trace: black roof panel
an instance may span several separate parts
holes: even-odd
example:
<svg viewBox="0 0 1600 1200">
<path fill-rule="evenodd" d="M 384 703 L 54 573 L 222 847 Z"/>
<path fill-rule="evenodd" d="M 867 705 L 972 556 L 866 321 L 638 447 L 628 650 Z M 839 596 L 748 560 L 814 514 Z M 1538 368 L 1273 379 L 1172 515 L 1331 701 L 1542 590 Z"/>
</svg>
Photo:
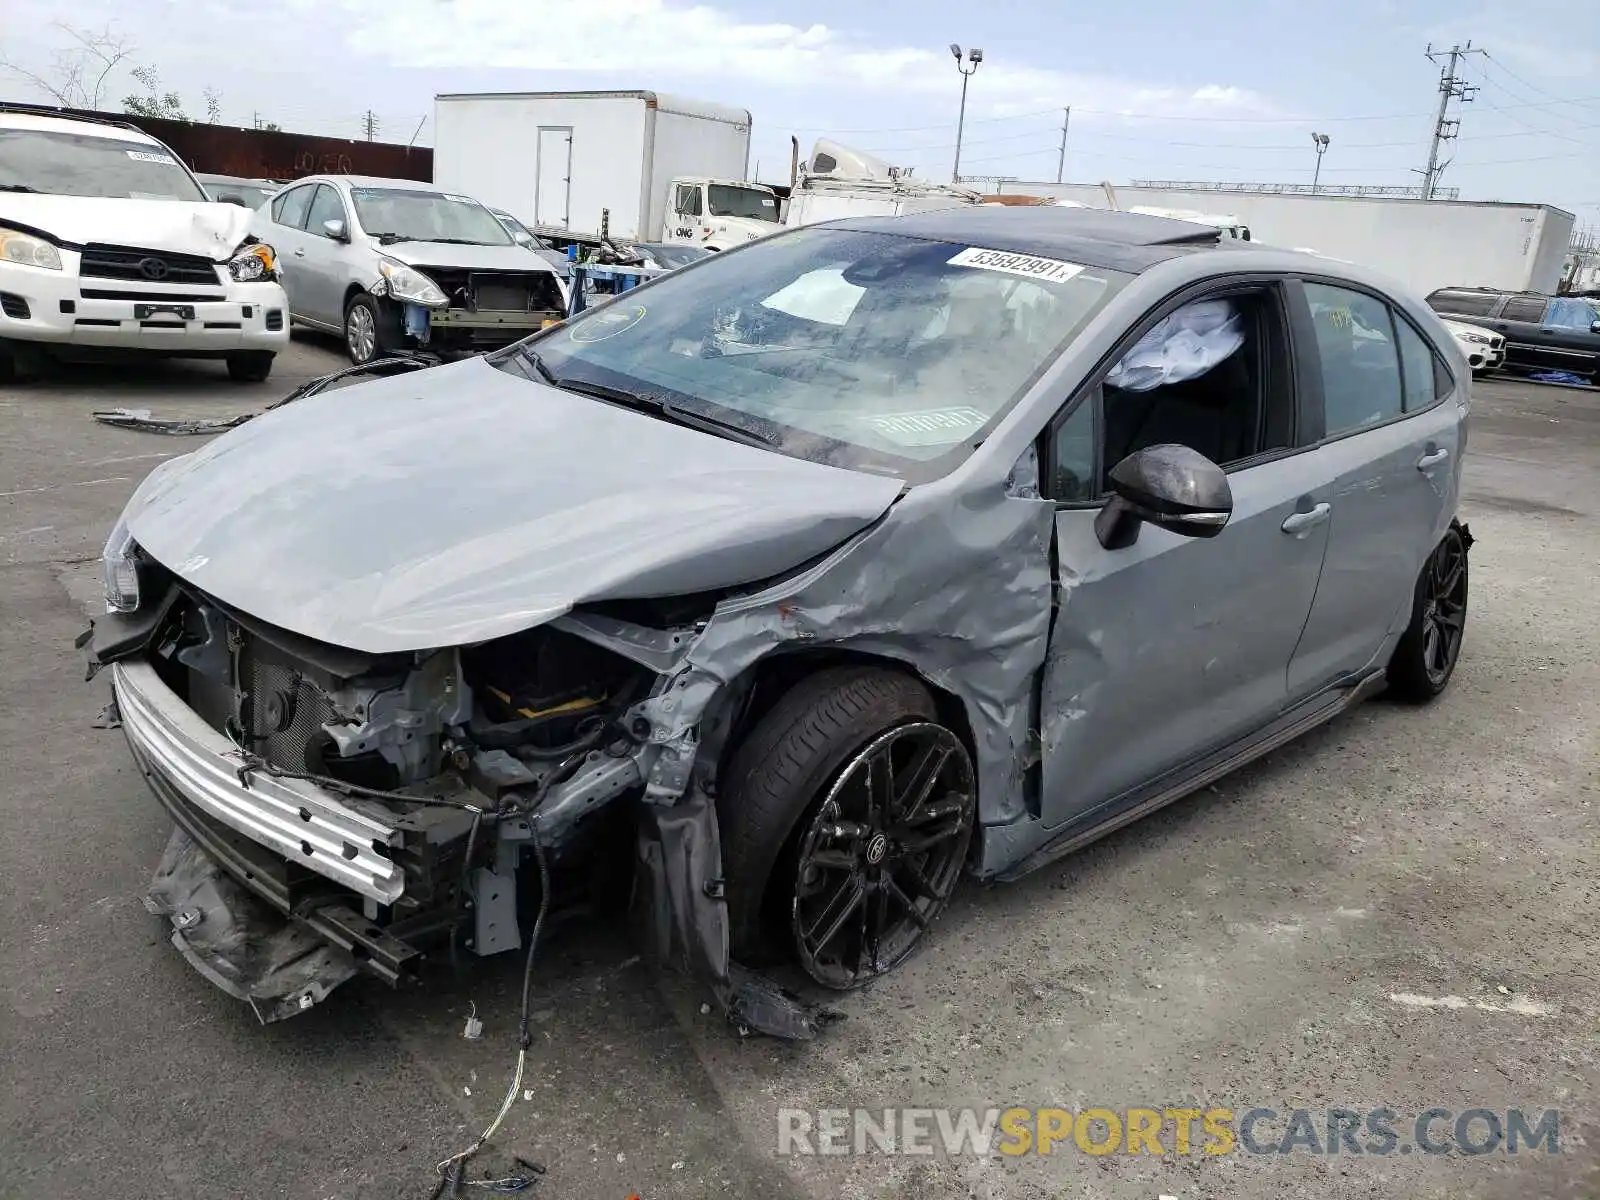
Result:
<svg viewBox="0 0 1600 1200">
<path fill-rule="evenodd" d="M 1110 210 L 1049 206 L 973 205 L 895 217 L 861 217 L 829 223 L 837 227 L 894 234 L 1063 259 L 1091 266 L 1137 272 L 1177 255 L 1220 244 L 1220 231 L 1190 222 Z"/>
</svg>

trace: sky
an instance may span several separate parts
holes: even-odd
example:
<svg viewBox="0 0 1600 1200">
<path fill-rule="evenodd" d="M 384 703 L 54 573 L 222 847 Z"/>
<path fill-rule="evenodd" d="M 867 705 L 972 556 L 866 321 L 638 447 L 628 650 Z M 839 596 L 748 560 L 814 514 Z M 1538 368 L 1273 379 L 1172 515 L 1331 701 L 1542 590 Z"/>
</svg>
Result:
<svg viewBox="0 0 1600 1200">
<path fill-rule="evenodd" d="M 223 123 L 249 125 L 258 117 L 294 131 L 358 138 L 366 111 L 376 113 L 379 139 L 430 145 L 432 98 L 437 92 L 645 88 L 748 108 L 754 117 L 753 163 L 767 182 L 786 182 L 791 134 L 805 154 L 818 136 L 832 136 L 937 180 L 951 177 L 961 80 L 947 46 L 982 47 L 985 57 L 969 84 L 961 173 L 1053 180 L 1057 175 L 1064 108 L 1071 106 L 1064 169 L 1067 181 L 1196 180 L 1310 183 L 1315 162 L 1312 133 L 1329 135 L 1321 182 L 1414 186 L 1425 163 L 1441 75 L 1425 49 L 1472 41 L 1460 70 L 1478 91 L 1455 113 L 1462 121 L 1440 183 L 1467 198 L 1553 203 L 1600 231 L 1600 24 L 1569 0 L 1345 0 L 1338 4 L 1245 0 L 1222 4 L 1153 0 L 1091 5 L 1050 0 L 892 0 L 780 3 L 776 0 L 224 0 L 75 0 L 70 21 L 80 29 L 110 29 L 134 47 L 129 62 L 154 67 L 194 117 L 205 112 L 204 89 L 217 90 Z M 8 0 L 0 60 L 46 75 L 69 36 L 57 26 L 63 7 L 45 0 Z M 15 72 L 0 72 L 0 99 L 47 99 Z M 135 84 L 119 69 L 108 82 L 105 107 L 116 108 Z"/>
</svg>

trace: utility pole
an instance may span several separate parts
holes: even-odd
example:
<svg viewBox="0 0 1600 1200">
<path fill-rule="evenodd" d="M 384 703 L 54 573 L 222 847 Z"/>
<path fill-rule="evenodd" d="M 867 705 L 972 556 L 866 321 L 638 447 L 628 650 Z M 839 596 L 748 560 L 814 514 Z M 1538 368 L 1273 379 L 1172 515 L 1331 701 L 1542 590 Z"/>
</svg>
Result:
<svg viewBox="0 0 1600 1200">
<path fill-rule="evenodd" d="M 375 114 L 370 109 L 364 114 L 363 121 L 363 126 L 366 140 L 371 141 L 375 140 L 375 135 L 379 126 L 379 122 Z"/>
<path fill-rule="evenodd" d="M 1329 135 L 1313 131 L 1312 136 L 1316 158 L 1316 164 L 1311 189 L 1313 195 L 1317 193 L 1320 176 L 1320 169 L 1323 155 L 1326 151 L 1331 140 Z"/>
<path fill-rule="evenodd" d="M 1061 139 L 1058 157 L 1058 167 L 1056 183 L 1063 183 L 1065 151 L 1070 120 L 1070 105 L 1064 109 L 1064 118 L 1061 133 Z"/>
<path fill-rule="evenodd" d="M 1443 57 L 1439 87 L 1440 99 L 1426 167 L 1423 172 L 1422 199 L 1432 199 L 1439 176 L 1448 163 L 1439 163 L 1439 155 L 1442 143 L 1457 137 L 1460 120 L 1448 118 L 1448 107 L 1452 98 L 1467 104 L 1479 89 L 1469 84 L 1455 72 L 1460 60 L 1471 54 L 1487 54 L 1483 49 L 1473 49 L 1470 40 L 1464 45 L 1454 44 L 1449 50 L 1433 51 L 1430 42 L 1424 55 L 1432 62 L 1438 63 Z"/>
</svg>

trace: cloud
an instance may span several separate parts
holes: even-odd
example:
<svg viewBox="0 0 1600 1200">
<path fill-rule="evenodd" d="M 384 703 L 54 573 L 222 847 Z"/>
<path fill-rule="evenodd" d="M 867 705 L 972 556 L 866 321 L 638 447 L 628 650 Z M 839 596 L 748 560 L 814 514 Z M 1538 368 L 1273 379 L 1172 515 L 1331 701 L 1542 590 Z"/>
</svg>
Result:
<svg viewBox="0 0 1600 1200">
<path fill-rule="evenodd" d="M 954 89 L 952 62 L 942 46 L 875 45 L 829 25 L 750 21 L 726 8 L 661 0 L 544 0 L 539 5 L 509 6 L 501 0 L 339 0 L 343 15 L 333 24 L 350 30 L 349 45 L 356 53 L 395 66 L 440 69 L 472 68 L 573 73 L 657 75 L 738 82 L 795 90 L 948 97 Z M 974 83 L 973 114 L 1003 115 L 1073 103 L 1108 111 L 1158 111 L 1172 115 L 1259 113 L 1268 107 L 1261 98 L 1238 87 L 1213 84 L 1187 89 L 1143 86 L 1136 81 L 1067 73 L 1002 61 L 991 54 Z"/>
</svg>

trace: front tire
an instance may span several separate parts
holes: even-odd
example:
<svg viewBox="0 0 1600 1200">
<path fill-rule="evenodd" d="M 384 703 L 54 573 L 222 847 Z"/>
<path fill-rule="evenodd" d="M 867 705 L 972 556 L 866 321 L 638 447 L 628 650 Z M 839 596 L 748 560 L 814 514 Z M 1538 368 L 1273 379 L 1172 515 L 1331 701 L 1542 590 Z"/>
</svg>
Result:
<svg viewBox="0 0 1600 1200">
<path fill-rule="evenodd" d="M 759 965 L 792 955 L 814 980 L 833 989 L 853 988 L 889 971 L 910 954 L 947 903 L 962 870 L 974 827 L 976 790 L 971 760 L 961 739 L 941 722 L 929 690 L 911 676 L 882 668 L 825 669 L 795 685 L 756 725 L 733 756 L 718 803 L 732 954 L 741 961 Z"/>
<path fill-rule="evenodd" d="M 1471 537 L 1459 523 L 1454 523 L 1425 563 L 1415 587 L 1411 619 L 1392 656 L 1386 672 L 1390 690 L 1397 698 L 1409 703 L 1428 703 L 1445 690 L 1456 666 L 1464 638 L 1468 593 L 1468 551 Z"/>
<path fill-rule="evenodd" d="M 346 309 L 344 330 L 346 350 L 353 365 L 361 366 L 393 352 L 400 345 L 400 333 L 394 318 L 381 309 L 376 299 L 368 293 L 362 292 L 352 298 Z"/>
<path fill-rule="evenodd" d="M 233 381 L 248 383 L 263 382 L 269 377 L 275 356 L 274 352 L 262 351 L 245 351 L 226 355 L 226 364 L 229 376 Z"/>
</svg>

